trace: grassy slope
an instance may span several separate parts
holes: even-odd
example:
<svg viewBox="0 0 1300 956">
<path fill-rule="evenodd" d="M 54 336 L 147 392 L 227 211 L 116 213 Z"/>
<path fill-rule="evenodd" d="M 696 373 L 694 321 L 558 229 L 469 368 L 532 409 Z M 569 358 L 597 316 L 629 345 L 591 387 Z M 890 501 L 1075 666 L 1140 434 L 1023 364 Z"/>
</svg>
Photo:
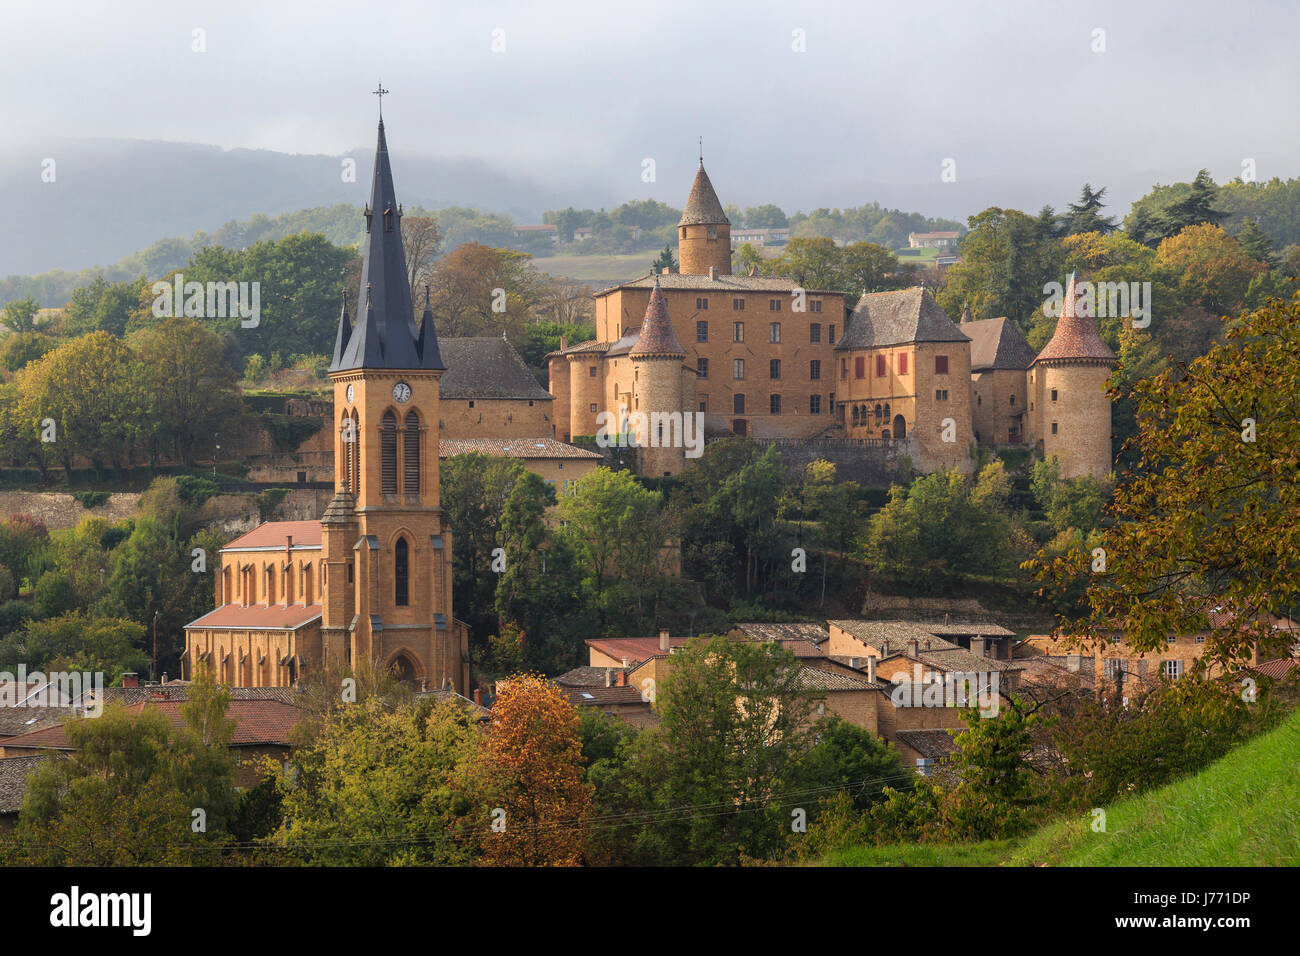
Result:
<svg viewBox="0 0 1300 956">
<path fill-rule="evenodd" d="M 1018 842 L 991 842 L 963 845 L 907 845 L 855 848 L 830 855 L 824 863 L 834 866 L 960 866 L 1001 865 L 1108 866 L 1300 866 L 1300 771 L 1295 764 L 1300 754 L 1300 713 L 1296 713 L 1275 730 L 1242 746 L 1198 774 L 1107 808 L 1106 833 L 1092 832 L 1091 815 L 1050 824 Z"/>
<path fill-rule="evenodd" d="M 658 253 L 653 251 L 621 255 L 562 255 L 534 258 L 531 263 L 538 269 L 551 275 L 583 281 L 617 280 L 631 278 L 647 274 Z"/>
</svg>

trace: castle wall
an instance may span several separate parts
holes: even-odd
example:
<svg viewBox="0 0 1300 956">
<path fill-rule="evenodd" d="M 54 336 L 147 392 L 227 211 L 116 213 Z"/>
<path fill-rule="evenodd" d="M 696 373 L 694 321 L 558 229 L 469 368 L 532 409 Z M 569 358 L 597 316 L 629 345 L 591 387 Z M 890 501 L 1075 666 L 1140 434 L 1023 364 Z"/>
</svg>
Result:
<svg viewBox="0 0 1300 956">
<path fill-rule="evenodd" d="M 439 408 L 439 435 L 443 438 L 496 438 L 557 437 L 551 406 L 556 403 L 540 399 L 479 399 L 442 399 Z"/>
</svg>

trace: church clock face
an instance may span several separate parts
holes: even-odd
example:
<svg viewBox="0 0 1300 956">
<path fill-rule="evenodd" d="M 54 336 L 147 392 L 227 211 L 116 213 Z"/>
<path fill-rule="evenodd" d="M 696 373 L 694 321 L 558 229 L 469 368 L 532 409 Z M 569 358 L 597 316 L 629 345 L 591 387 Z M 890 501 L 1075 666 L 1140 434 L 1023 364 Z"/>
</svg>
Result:
<svg viewBox="0 0 1300 956">
<path fill-rule="evenodd" d="M 411 397 L 412 391 L 409 385 L 404 382 L 399 382 L 393 386 L 392 394 L 395 400 L 400 403 L 407 403 Z"/>
<path fill-rule="evenodd" d="M 354 403 L 354 385 L 348 384 L 346 391 L 346 399 L 348 403 Z"/>
</svg>

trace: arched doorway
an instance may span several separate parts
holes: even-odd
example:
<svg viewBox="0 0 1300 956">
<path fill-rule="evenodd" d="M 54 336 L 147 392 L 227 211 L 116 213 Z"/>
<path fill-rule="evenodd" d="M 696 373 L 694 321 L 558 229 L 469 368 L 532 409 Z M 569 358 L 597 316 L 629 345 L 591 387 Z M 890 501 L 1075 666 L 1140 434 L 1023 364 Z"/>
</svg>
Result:
<svg viewBox="0 0 1300 956">
<path fill-rule="evenodd" d="M 415 664 L 405 652 L 401 652 L 389 663 L 389 671 L 394 678 L 403 683 L 415 685 L 417 681 L 417 669 Z"/>
<path fill-rule="evenodd" d="M 900 413 L 893 418 L 892 429 L 893 437 L 898 440 L 903 440 L 906 436 L 906 425 L 903 417 Z"/>
</svg>

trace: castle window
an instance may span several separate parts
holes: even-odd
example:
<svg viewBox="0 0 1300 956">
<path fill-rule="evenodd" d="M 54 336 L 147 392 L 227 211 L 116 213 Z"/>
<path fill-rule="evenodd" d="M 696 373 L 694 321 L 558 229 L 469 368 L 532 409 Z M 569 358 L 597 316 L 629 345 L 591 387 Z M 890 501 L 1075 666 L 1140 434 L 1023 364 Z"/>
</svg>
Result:
<svg viewBox="0 0 1300 956">
<path fill-rule="evenodd" d="M 474 408 L 475 406 L 475 401 L 473 400 L 468 400 L 468 407 L 470 408 Z"/>
<path fill-rule="evenodd" d="M 733 378 L 737 380 L 742 380 L 744 377 L 744 359 L 735 359 L 733 362 Z"/>
<path fill-rule="evenodd" d="M 704 379 L 708 377 L 708 358 L 697 358 L 697 374 L 699 378 Z"/>
<path fill-rule="evenodd" d="M 855 405 L 852 408 L 852 419 L 855 423 L 859 420 L 860 416 L 859 411 L 859 407 Z"/>
<path fill-rule="evenodd" d="M 1015 404 L 1015 395 L 1011 394 L 1009 397 L 1009 404 L 1014 407 Z"/>
<path fill-rule="evenodd" d="M 977 406 L 982 406 L 982 396 L 981 396 L 977 394 Z"/>
<path fill-rule="evenodd" d="M 354 581 L 354 566 L 350 561 L 347 566 L 347 583 L 351 585 Z"/>
<path fill-rule="evenodd" d="M 592 414 L 596 414 L 598 410 L 598 406 L 597 403 L 591 403 L 589 407 Z"/>
<path fill-rule="evenodd" d="M 1055 404 L 1058 400 L 1058 389 L 1051 389 L 1051 401 Z"/>
<path fill-rule="evenodd" d="M 706 238 L 709 240 L 716 240 L 718 237 L 718 233 L 716 225 L 708 225 L 706 228 Z"/>
<path fill-rule="evenodd" d="M 744 342 L 744 322 L 737 322 L 733 324 L 733 342 Z"/>
<path fill-rule="evenodd" d="M 394 559 L 395 602 L 396 606 L 409 606 L 409 547 L 405 537 L 398 539 L 395 546 Z"/>
<path fill-rule="evenodd" d="M 808 304 L 810 312 L 819 313 L 822 311 L 822 304 L 821 300 L 811 300 Z"/>
<path fill-rule="evenodd" d="M 946 402 L 948 399 L 948 390 L 944 389 L 939 389 L 941 390 L 936 390 L 936 401 L 941 401 Z"/>
<path fill-rule="evenodd" d="M 733 311 L 744 311 L 745 305 L 745 300 L 742 298 L 733 298 L 732 303 Z"/>
<path fill-rule="evenodd" d="M 708 297 L 697 297 L 696 302 L 696 306 L 697 310 L 708 310 Z"/>
<path fill-rule="evenodd" d="M 699 412 L 704 414 L 707 410 L 707 396 L 701 396 L 699 403 Z"/>
<path fill-rule="evenodd" d="M 828 329 L 828 344 L 833 345 L 835 342 L 835 325 L 831 324 Z"/>
<path fill-rule="evenodd" d="M 698 321 L 696 330 L 698 342 L 708 342 L 708 321 Z"/>
<path fill-rule="evenodd" d="M 781 375 L 781 361 L 778 359 L 771 359 L 769 362 L 769 375 L 770 379 L 780 379 Z"/>
<path fill-rule="evenodd" d="M 904 375 L 908 374 L 908 353 L 898 353 L 898 375 Z"/>
<path fill-rule="evenodd" d="M 821 395 L 817 394 L 812 394 L 809 398 L 809 410 L 810 414 L 821 414 Z"/>
<path fill-rule="evenodd" d="M 1051 435 L 1058 435 L 1058 422 L 1052 422 L 1051 427 Z"/>
<path fill-rule="evenodd" d="M 884 414 L 882 406 L 879 403 L 874 406 L 874 416 L 877 423 L 880 423 Z"/>
<path fill-rule="evenodd" d="M 744 414 L 745 410 L 745 398 L 744 394 L 738 393 L 733 396 L 733 414 Z"/>
<path fill-rule="evenodd" d="M 810 339 L 810 343 L 819 343 L 821 340 L 821 327 L 820 323 L 811 323 L 809 327 Z"/>
<path fill-rule="evenodd" d="M 381 493 L 385 495 L 397 495 L 397 420 L 391 409 L 383 414 L 380 432 L 381 469 Z"/>
<path fill-rule="evenodd" d="M 948 374 L 949 370 L 948 360 L 948 356 L 944 355 L 935 355 L 935 374 Z"/>
<path fill-rule="evenodd" d="M 769 299 L 769 311 L 777 312 L 781 311 L 781 299 Z"/>
<path fill-rule="evenodd" d="M 775 415 L 779 415 L 781 412 L 781 396 L 778 394 L 772 394 L 770 397 L 770 414 Z"/>
<path fill-rule="evenodd" d="M 781 339 L 781 328 L 780 323 L 770 323 L 769 330 L 769 341 L 772 343 L 780 343 Z"/>
<path fill-rule="evenodd" d="M 420 427 L 418 415 L 412 409 L 405 418 L 403 483 L 405 492 L 408 497 L 415 497 L 420 495 Z"/>
<path fill-rule="evenodd" d="M 589 377 L 597 377 L 597 366 L 591 365 L 593 366 L 589 366 Z"/>
<path fill-rule="evenodd" d="M 887 375 L 888 371 L 887 357 L 884 355 L 876 355 L 875 372 L 876 377 L 883 377 Z"/>
<path fill-rule="evenodd" d="M 810 380 L 820 380 L 820 360 L 810 360 L 810 367 L 809 376 Z"/>
</svg>

